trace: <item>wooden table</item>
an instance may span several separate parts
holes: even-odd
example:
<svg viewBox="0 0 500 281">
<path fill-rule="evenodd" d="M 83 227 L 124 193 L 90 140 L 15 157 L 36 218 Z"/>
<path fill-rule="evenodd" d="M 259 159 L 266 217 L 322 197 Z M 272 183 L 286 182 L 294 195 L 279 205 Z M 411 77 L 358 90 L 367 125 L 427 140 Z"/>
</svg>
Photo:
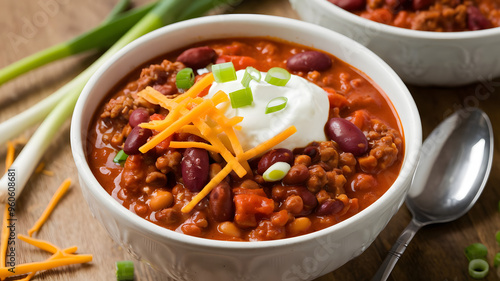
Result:
<svg viewBox="0 0 500 281">
<path fill-rule="evenodd" d="M 54 176 L 39 174 L 33 175 L 17 204 L 16 215 L 17 220 L 16 233 L 26 233 L 41 213 L 59 184 L 67 177 L 73 178 L 73 186 L 36 237 L 50 241 L 61 247 L 79 245 L 79 252 L 94 254 L 94 260 L 91 264 L 48 271 L 39 275 L 36 280 L 114 280 L 114 265 L 116 261 L 133 259 L 128 253 L 116 245 L 92 216 L 80 192 L 75 165 L 72 160 L 69 142 L 69 122 L 62 128 L 43 158 L 47 170 L 54 171 Z M 468 263 L 463 253 L 465 247 L 474 242 L 481 242 L 489 248 L 488 261 L 492 264 L 493 257 L 500 249 L 495 239 L 495 232 L 500 229 L 500 214 L 498 210 L 500 174 L 498 151 L 495 151 L 495 163 L 487 186 L 478 202 L 466 215 L 454 222 L 422 228 L 414 239 L 392 273 L 390 280 L 445 280 L 450 281 L 469 280 L 467 267 Z M 116 0 L 90 1 L 49 0 L 45 1 L 18 1 L 0 0 L 0 68 L 25 56 L 74 36 L 97 25 L 111 9 Z M 408 86 L 418 106 L 422 118 L 424 137 L 449 113 L 463 107 L 481 107 L 490 117 L 495 129 L 500 129 L 500 81 L 480 83 L 458 88 L 424 88 Z M 98 57 L 97 53 L 88 53 L 63 60 L 27 74 L 0 87 L 0 122 L 27 108 L 48 95 L 68 81 Z M 404 205 L 372 245 L 361 255 L 337 270 L 317 279 L 322 281 L 339 280 L 369 280 L 376 271 L 393 243 L 412 217 Z M 286 0 L 247 0 L 232 12 L 270 14 L 298 18 Z M 16 257 L 18 263 L 45 259 L 49 255 L 17 240 Z M 137 280 L 163 280 L 152 269 L 136 261 Z M 486 280 L 499 280 L 493 268 Z M 4 144 L 0 149 L 0 160 L 5 158 L 6 150 Z M 29 130 L 25 135 L 27 139 L 34 130 Z M 142 0 L 133 2 L 139 4 L 146 2 Z M 498 136 L 495 141 L 498 148 Z M 0 167 L 3 171 L 3 162 Z"/>
</svg>

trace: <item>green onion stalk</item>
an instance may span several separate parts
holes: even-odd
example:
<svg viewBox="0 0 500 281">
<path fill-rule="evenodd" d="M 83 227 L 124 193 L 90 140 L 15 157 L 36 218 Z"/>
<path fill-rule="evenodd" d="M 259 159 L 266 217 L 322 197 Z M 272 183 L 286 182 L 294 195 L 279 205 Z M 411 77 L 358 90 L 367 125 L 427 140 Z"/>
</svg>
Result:
<svg viewBox="0 0 500 281">
<path fill-rule="evenodd" d="M 154 7 L 155 3 L 146 5 L 142 7 L 124 13 L 120 15 L 115 15 L 118 11 L 116 7 L 121 8 L 121 3 L 126 1 L 122 0 L 115 8 L 104 22 L 100 26 L 69 41 L 59 44 L 27 57 L 0 70 L 0 85 L 24 73 L 53 61 L 89 50 L 97 48 L 107 48 L 124 34 L 148 13 Z M 27 110 L 11 118 L 0 124 L 0 144 L 19 135 L 28 128 L 38 124 L 55 106 L 67 93 L 82 83 L 84 79 L 88 80 L 88 78 L 79 78 L 82 76 L 86 77 L 93 73 L 91 69 L 87 74 L 81 75 L 58 90 L 53 94 Z"/>
<path fill-rule="evenodd" d="M 0 69 L 0 85 L 1 85 L 22 74 L 51 62 L 92 49 L 107 49 L 149 12 L 153 8 L 155 3 L 149 4 L 127 12 L 122 13 L 122 11 L 128 4 L 128 0 L 121 0 L 115 7 L 104 21 L 97 27 L 74 38 L 58 44 L 36 53 Z"/>
<path fill-rule="evenodd" d="M 83 72 L 67 84 L 32 108 L 0 124 L 0 136 L 9 133 L 5 128 L 9 127 L 18 134 L 28 127 L 34 125 L 48 113 L 44 120 L 12 164 L 11 169 L 16 170 L 16 198 L 18 197 L 56 133 L 66 120 L 70 118 L 77 100 L 86 83 L 97 69 L 114 54 L 130 42 L 147 33 L 170 23 L 202 15 L 212 8 L 234 3 L 234 0 L 161 0 L 158 4 L 112 46 L 102 56 Z M 0 202 L 6 202 L 8 198 L 8 178 L 5 176 L 0 179 Z"/>
</svg>

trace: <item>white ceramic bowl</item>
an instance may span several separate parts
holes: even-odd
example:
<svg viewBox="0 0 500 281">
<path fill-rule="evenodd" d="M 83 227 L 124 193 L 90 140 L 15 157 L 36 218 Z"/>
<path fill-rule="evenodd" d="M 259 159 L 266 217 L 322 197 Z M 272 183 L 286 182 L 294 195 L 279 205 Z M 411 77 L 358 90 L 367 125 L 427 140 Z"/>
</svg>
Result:
<svg viewBox="0 0 500 281">
<path fill-rule="evenodd" d="M 112 238 L 124 248 L 135 254 L 138 259 L 145 261 L 174 279 L 190 281 L 203 280 L 309 280 L 332 271 L 363 252 L 372 242 L 402 204 L 415 168 L 421 142 L 421 126 L 418 112 L 410 94 L 401 80 L 381 59 L 359 44 L 330 30 L 300 21 L 277 17 L 253 15 L 224 15 L 208 17 L 177 23 L 147 34 L 124 48 L 95 73 L 84 89 L 77 103 L 71 126 L 71 143 L 83 193 L 92 212 L 107 230 Z M 325 50 L 366 73 L 389 96 L 400 115 L 405 137 L 405 157 L 401 173 L 391 188 L 376 202 L 360 213 L 345 221 L 321 231 L 297 237 L 274 241 L 252 242 L 237 242 L 217 241 L 189 236 L 168 230 L 147 221 L 132 213 L 117 202 L 102 188 L 90 170 L 86 160 L 87 133 L 92 116 L 105 95 L 118 81 L 144 62 L 163 54 L 201 40 L 228 37 L 240 37 L 271 36 Z"/>
<path fill-rule="evenodd" d="M 326 0 L 290 0 L 293 7 L 303 20 L 323 26 L 345 35 L 364 45 L 373 51 L 388 63 L 404 81 L 415 85 L 426 86 L 456 86 L 463 85 L 478 81 L 487 81 L 500 75 L 500 28 L 495 28 L 477 31 L 455 32 L 433 32 L 412 30 L 395 27 L 375 22 L 358 16 L 336 6 Z"/>
</svg>

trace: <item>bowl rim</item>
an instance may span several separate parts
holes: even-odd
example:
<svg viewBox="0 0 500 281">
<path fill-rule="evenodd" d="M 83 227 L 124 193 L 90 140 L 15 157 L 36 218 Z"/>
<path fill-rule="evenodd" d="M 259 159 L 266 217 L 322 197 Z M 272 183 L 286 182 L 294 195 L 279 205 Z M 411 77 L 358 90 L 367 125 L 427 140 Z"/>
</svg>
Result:
<svg viewBox="0 0 500 281">
<path fill-rule="evenodd" d="M 323 9 L 331 12 L 340 17 L 344 20 L 352 22 L 360 26 L 370 26 L 374 28 L 374 30 L 406 38 L 419 39 L 440 40 L 444 41 L 453 40 L 471 40 L 479 38 L 488 37 L 497 35 L 498 37 L 500 34 L 500 27 L 491 28 L 487 29 L 472 31 L 439 32 L 433 31 L 425 31 L 408 29 L 389 25 L 373 21 L 354 14 L 337 6 L 327 0 L 310 0 L 308 1 L 316 2 Z"/>
<path fill-rule="evenodd" d="M 405 179 L 399 176 L 390 188 L 376 201 L 359 213 L 330 227 L 307 234 L 289 238 L 267 241 L 226 241 L 195 237 L 169 230 L 146 220 L 132 213 L 109 195 L 96 179 L 89 167 L 86 156 L 82 134 L 82 119 L 83 111 L 93 87 L 99 80 L 102 74 L 125 54 L 148 43 L 155 38 L 165 36 L 174 31 L 195 26 L 210 24 L 214 21 L 248 23 L 273 24 L 299 32 L 315 32 L 320 39 L 320 34 L 332 36 L 339 40 L 345 40 L 351 44 L 356 45 L 369 55 L 388 75 L 405 94 L 404 101 L 410 111 L 404 114 L 412 114 L 411 122 L 413 123 L 409 130 L 413 131 L 415 139 L 405 141 L 405 157 L 399 174 L 406 172 L 413 175 L 421 145 L 421 126 L 419 113 L 409 91 L 401 80 L 387 64 L 370 50 L 350 38 L 323 27 L 293 19 L 276 16 L 248 14 L 233 14 L 208 16 L 184 21 L 172 24 L 153 31 L 135 40 L 123 48 L 106 61 L 92 76 L 84 88 L 77 102 L 71 122 L 70 137 L 72 152 L 78 171 L 79 176 L 96 199 L 108 206 L 108 210 L 126 219 L 128 223 L 133 224 L 139 231 L 148 233 L 160 238 L 172 240 L 179 244 L 187 244 L 199 247 L 232 250 L 238 249 L 251 250 L 280 247 L 300 244 L 312 240 L 316 240 L 347 225 L 355 223 L 362 219 L 363 215 L 377 208 L 396 195 L 396 189 L 404 183 Z M 406 135 L 406 131 L 404 127 L 402 132 Z M 89 131 L 86 126 L 84 132 Z"/>
</svg>

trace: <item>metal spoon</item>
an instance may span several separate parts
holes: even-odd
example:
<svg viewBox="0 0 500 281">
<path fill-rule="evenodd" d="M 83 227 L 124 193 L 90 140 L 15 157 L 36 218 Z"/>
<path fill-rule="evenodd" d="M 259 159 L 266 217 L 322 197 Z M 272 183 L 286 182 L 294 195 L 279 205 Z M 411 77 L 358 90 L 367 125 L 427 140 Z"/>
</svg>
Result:
<svg viewBox="0 0 500 281">
<path fill-rule="evenodd" d="M 406 205 L 414 217 L 399 237 L 372 280 L 386 280 L 397 262 L 404 252 L 409 243 L 419 229 L 427 224 L 450 222 L 462 216 L 472 207 L 479 197 L 487 181 L 491 168 L 493 156 L 493 134 L 491 124 L 487 115 L 479 109 L 459 110 L 450 116 L 434 130 L 425 141 L 422 147 L 420 159 L 409 191 L 406 198 Z"/>
</svg>

